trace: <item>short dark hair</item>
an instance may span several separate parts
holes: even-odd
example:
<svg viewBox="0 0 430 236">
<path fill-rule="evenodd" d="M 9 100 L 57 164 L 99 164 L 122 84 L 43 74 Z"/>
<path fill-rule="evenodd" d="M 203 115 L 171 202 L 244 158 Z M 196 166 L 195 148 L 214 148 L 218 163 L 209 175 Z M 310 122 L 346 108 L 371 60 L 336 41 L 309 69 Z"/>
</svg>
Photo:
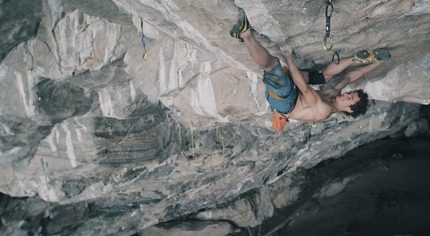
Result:
<svg viewBox="0 0 430 236">
<path fill-rule="evenodd" d="M 350 106 L 350 108 L 353 112 L 352 113 L 346 112 L 344 112 L 346 115 L 351 116 L 355 118 L 359 116 L 359 115 L 363 115 L 366 113 L 368 106 L 368 94 L 363 92 L 362 88 L 358 90 L 352 91 L 353 92 L 357 92 L 360 99 L 359 101 L 354 104 Z"/>
</svg>

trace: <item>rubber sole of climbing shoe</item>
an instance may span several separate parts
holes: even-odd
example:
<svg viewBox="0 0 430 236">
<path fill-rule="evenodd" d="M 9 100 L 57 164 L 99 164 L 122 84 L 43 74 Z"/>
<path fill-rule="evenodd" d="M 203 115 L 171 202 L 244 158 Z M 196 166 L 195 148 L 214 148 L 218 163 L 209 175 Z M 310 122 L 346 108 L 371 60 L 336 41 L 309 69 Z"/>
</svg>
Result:
<svg viewBox="0 0 430 236">
<path fill-rule="evenodd" d="M 243 39 L 240 36 L 241 34 L 251 28 L 245 12 L 242 8 L 238 8 L 238 20 L 236 24 L 235 24 L 230 32 L 230 34 L 232 37 L 240 39 L 243 43 Z"/>
<path fill-rule="evenodd" d="M 372 50 L 363 50 L 357 53 L 354 58 L 354 61 L 358 61 L 362 63 L 370 63 L 378 61 L 387 60 L 391 57 L 391 55 L 387 50 L 381 49 L 376 49 Z"/>
</svg>

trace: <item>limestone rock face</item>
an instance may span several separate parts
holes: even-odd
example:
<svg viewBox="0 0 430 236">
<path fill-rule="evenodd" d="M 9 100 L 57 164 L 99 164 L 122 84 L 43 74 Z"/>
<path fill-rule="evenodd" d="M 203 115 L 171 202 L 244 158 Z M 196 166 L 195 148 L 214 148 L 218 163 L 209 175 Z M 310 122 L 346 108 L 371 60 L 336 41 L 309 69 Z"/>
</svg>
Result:
<svg viewBox="0 0 430 236">
<path fill-rule="evenodd" d="M 335 11 L 331 19 L 333 49 L 340 50 L 341 57 L 353 56 L 359 50 L 383 47 L 390 51 L 393 58 L 347 89 L 364 88 L 374 100 L 366 115 L 356 119 L 345 119 L 338 115 L 316 124 L 292 121 L 282 132 L 275 132 L 270 128 L 273 112 L 265 100 L 261 69 L 254 62 L 243 44 L 229 35 L 230 28 L 235 24 L 238 6 L 246 10 L 258 40 L 274 55 L 279 56 L 277 46 L 294 48 L 298 66 L 303 69 L 323 66 L 331 62 L 332 52 L 323 50 L 325 2 L 316 0 L 302 1 L 237 0 L 233 1 L 188 1 L 117 0 L 107 1 L 61 0 L 22 1 L 1 0 L 0 8 L 0 192 L 13 197 L 31 197 L 28 204 L 40 205 L 41 199 L 50 204 L 27 213 L 29 226 L 23 228 L 18 216 L 2 216 L 3 232 L 21 233 L 37 231 L 40 224 L 46 233 L 56 233 L 73 226 L 76 234 L 109 234 L 128 235 L 134 232 L 165 232 L 153 225 L 195 213 L 194 220 L 228 220 L 242 226 L 256 226 L 277 207 L 282 207 L 292 201 L 300 190 L 288 185 L 284 175 L 300 168 L 309 168 L 328 158 L 337 158 L 356 147 L 397 132 L 419 118 L 420 104 L 429 104 L 430 56 L 430 0 L 413 0 L 334 2 Z M 209 221 L 198 226 L 205 232 L 226 234 L 232 230 L 228 224 Z M 257 210 L 237 197 L 250 191 L 258 191 L 252 200 L 263 204 Z M 240 214 L 223 210 L 221 206 L 236 200 L 235 206 Z M 145 35 L 148 60 L 143 60 L 142 31 Z M 62 221 L 70 209 L 75 209 L 73 217 Z"/>
</svg>

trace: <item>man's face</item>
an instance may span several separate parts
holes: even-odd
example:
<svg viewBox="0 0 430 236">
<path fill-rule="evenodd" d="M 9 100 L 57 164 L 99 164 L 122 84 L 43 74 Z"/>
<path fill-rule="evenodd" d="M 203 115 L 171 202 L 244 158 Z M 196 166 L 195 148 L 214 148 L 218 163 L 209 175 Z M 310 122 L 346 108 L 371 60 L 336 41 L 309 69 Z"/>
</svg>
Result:
<svg viewBox="0 0 430 236">
<path fill-rule="evenodd" d="M 348 107 L 348 108 L 352 105 L 353 105 L 359 101 L 360 101 L 360 99 L 358 95 L 358 92 L 354 91 L 354 92 L 345 93 L 336 97 L 337 103 L 343 107 Z M 353 111 L 349 109 L 348 112 L 352 112 Z"/>
</svg>

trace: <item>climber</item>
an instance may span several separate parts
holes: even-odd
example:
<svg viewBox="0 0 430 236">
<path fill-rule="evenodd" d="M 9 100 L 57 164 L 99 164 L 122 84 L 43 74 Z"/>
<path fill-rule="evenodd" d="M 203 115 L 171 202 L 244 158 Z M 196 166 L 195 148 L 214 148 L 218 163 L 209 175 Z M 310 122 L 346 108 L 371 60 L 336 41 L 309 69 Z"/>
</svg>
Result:
<svg viewBox="0 0 430 236">
<path fill-rule="evenodd" d="M 342 112 L 353 117 L 356 117 L 365 113 L 367 109 L 368 101 L 367 99 L 368 95 L 361 90 L 341 94 L 341 90 L 349 84 L 354 82 L 380 65 L 391 56 L 389 52 L 383 49 L 367 50 L 360 51 L 354 57 L 344 58 L 339 61 L 339 64 L 332 63 L 322 71 L 318 72 L 313 71 L 309 72 L 298 70 L 292 59 L 292 50 L 284 51 L 280 48 L 280 53 L 284 58 L 288 67 L 290 76 L 284 73 L 278 58 L 273 56 L 255 39 L 246 15 L 243 9 L 239 8 L 239 14 L 238 21 L 230 32 L 231 36 L 239 39 L 244 43 L 251 55 L 254 61 L 263 68 L 263 81 L 266 86 L 265 96 L 270 105 L 276 110 L 273 127 L 277 130 L 281 130 L 287 123 L 289 118 L 297 120 L 310 121 L 320 121 L 326 119 L 332 114 L 338 112 Z M 347 73 L 341 81 L 331 89 L 315 90 L 307 84 L 323 84 L 334 76 L 338 74 L 351 65 L 360 63 L 372 63 L 356 69 Z M 279 120 L 285 119 L 285 123 L 274 125 Z"/>
</svg>

